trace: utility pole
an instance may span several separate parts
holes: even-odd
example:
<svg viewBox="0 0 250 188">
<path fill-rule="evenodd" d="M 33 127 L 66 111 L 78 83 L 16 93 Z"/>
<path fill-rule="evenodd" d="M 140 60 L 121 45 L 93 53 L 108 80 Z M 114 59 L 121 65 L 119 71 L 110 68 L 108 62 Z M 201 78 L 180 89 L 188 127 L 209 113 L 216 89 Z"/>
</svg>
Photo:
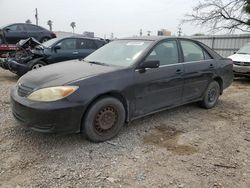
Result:
<svg viewBox="0 0 250 188">
<path fill-rule="evenodd" d="M 152 31 L 147 31 L 148 34 L 146 35 L 150 36 Z"/>
<path fill-rule="evenodd" d="M 114 39 L 114 33 L 112 33 L 111 32 L 110 37 L 111 40 Z"/>
<path fill-rule="evenodd" d="M 177 31 L 179 38 L 181 36 L 182 32 L 182 30 L 180 26 L 178 29 L 178 33 Z"/>
<path fill-rule="evenodd" d="M 140 36 L 142 36 L 143 35 L 142 30 L 141 28 L 140 30 Z"/>
<path fill-rule="evenodd" d="M 36 11 L 35 17 L 36 21 L 36 25 L 38 25 L 38 11 L 36 7 L 35 11 Z"/>
</svg>

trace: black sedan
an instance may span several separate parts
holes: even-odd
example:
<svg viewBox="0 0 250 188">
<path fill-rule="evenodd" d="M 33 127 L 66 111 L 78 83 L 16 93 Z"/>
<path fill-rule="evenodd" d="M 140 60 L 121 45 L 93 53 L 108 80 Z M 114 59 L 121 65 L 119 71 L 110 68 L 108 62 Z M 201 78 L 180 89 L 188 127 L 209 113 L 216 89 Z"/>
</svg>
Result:
<svg viewBox="0 0 250 188">
<path fill-rule="evenodd" d="M 85 58 L 84 61 L 74 61 L 51 65 L 32 71 L 20 78 L 17 84 L 11 91 L 12 110 L 15 118 L 23 125 L 33 130 L 46 133 L 57 132 L 75 133 L 80 132 L 84 133 L 89 140 L 97 142 L 108 140 L 116 136 L 124 124 L 142 116 L 166 109 L 189 103 L 198 102 L 203 107 L 208 109 L 215 106 L 219 97 L 225 88 L 229 87 L 233 80 L 232 61 L 228 59 L 223 58 L 202 43 L 184 38 L 148 37 L 144 38 L 130 38 L 114 41 L 106 45 Z"/>
<path fill-rule="evenodd" d="M 64 61 L 75 59 L 82 59 L 84 58 L 99 48 L 106 44 L 106 41 L 98 38 L 71 37 L 65 37 L 63 38 L 55 38 L 43 43 L 32 50 L 32 53 L 25 56 L 21 58 L 20 57 L 16 58 L 10 58 L 8 62 L 8 66 L 9 70 L 15 73 L 20 76 L 31 70 L 40 68 L 47 65 Z"/>
<path fill-rule="evenodd" d="M 55 33 L 52 32 L 42 27 L 35 25 L 31 24 L 19 23 L 14 23 L 16 24 L 11 24 L 3 27 L 1 28 L 0 29 L 3 32 L 0 32 L 0 43 L 16 44 L 18 42 L 23 39 L 25 39 L 31 37 L 35 38 L 36 39 L 41 42 L 44 42 L 48 40 L 56 37 Z"/>
</svg>

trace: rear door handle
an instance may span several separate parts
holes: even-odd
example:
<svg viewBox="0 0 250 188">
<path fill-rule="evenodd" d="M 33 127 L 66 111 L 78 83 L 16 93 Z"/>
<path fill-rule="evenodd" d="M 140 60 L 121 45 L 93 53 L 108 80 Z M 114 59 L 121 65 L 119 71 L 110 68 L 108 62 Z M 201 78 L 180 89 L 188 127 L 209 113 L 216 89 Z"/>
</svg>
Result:
<svg viewBox="0 0 250 188">
<path fill-rule="evenodd" d="M 79 54 L 79 52 L 74 52 L 71 54 Z"/>
<path fill-rule="evenodd" d="M 176 72 L 176 74 L 182 74 L 184 72 L 180 69 L 177 69 Z"/>
<path fill-rule="evenodd" d="M 210 69 L 213 69 L 214 67 L 213 63 L 212 65 L 211 63 L 209 66 Z"/>
</svg>

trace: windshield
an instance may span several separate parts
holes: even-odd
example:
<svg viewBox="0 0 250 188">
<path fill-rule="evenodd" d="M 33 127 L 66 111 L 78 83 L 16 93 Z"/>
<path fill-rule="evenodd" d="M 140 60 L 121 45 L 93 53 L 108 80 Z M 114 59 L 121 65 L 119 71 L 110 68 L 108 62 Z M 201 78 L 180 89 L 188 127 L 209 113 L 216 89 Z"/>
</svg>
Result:
<svg viewBox="0 0 250 188">
<path fill-rule="evenodd" d="M 250 54 L 250 44 L 248 44 L 244 46 L 236 53 L 239 54 Z"/>
<path fill-rule="evenodd" d="M 83 60 L 87 62 L 100 63 L 109 65 L 120 66 L 124 66 L 124 67 L 132 65 L 138 58 L 147 47 L 148 47 L 152 41 L 132 40 L 118 40 L 110 43 L 104 46 L 88 56 Z"/>
<path fill-rule="evenodd" d="M 47 48 L 51 47 L 54 43 L 60 40 L 59 38 L 55 38 L 50 40 L 49 40 L 43 43 L 42 42 L 42 46 L 46 47 Z"/>
</svg>

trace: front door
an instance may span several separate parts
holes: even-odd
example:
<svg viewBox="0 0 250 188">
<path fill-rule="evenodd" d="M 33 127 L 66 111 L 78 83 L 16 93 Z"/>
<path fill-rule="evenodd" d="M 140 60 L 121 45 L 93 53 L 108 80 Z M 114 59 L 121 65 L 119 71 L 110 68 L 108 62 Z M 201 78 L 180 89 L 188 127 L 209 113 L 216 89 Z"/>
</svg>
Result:
<svg viewBox="0 0 250 188">
<path fill-rule="evenodd" d="M 55 62 L 67 61 L 68 60 L 77 59 L 78 57 L 79 52 L 77 48 L 76 47 L 76 39 L 74 38 L 66 38 L 68 39 L 64 39 L 54 46 L 59 46 L 60 49 L 55 50 L 49 59 L 49 61 L 54 63 Z"/>
<path fill-rule="evenodd" d="M 181 103 L 182 98 L 183 82 L 182 75 L 184 70 L 183 65 L 179 63 L 179 56 L 177 44 L 176 40 L 167 40 L 169 41 L 162 42 L 155 47 L 145 61 L 156 60 L 160 61 L 160 67 L 153 69 L 148 69 L 143 74 L 136 70 L 135 80 L 138 82 L 135 87 L 136 105 L 136 116 L 144 115 L 153 111 L 159 110 L 168 107 L 177 105 Z"/>
<path fill-rule="evenodd" d="M 10 26 L 9 26 L 4 30 L 6 41 L 7 43 L 11 44 L 15 44 L 20 41 L 20 40 L 28 38 L 27 37 L 27 33 L 24 27 L 23 28 L 23 24 L 15 24 Z"/>
</svg>

